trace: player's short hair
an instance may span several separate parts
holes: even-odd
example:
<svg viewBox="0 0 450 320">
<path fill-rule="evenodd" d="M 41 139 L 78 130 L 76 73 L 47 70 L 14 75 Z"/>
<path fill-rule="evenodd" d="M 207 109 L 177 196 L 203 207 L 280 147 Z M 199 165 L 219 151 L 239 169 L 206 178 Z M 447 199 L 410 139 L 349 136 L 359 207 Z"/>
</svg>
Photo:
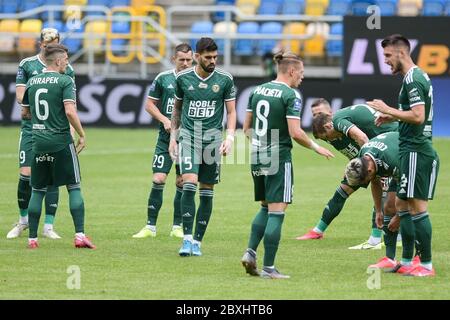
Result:
<svg viewBox="0 0 450 320">
<path fill-rule="evenodd" d="M 311 106 L 311 108 L 317 107 L 318 106 L 322 104 L 324 104 L 328 106 L 329 108 L 330 106 L 329 102 L 325 99 L 324 98 L 320 98 L 313 101 L 313 102 Z"/>
<path fill-rule="evenodd" d="M 368 160 L 364 157 L 360 157 L 362 158 L 355 158 L 350 161 L 347 165 L 345 171 L 345 176 L 350 186 L 354 186 L 361 185 L 366 179 L 368 175 Z"/>
<path fill-rule="evenodd" d="M 204 52 L 208 52 L 217 51 L 218 49 L 217 45 L 213 39 L 208 37 L 203 37 L 199 39 L 196 44 L 196 53 L 202 54 Z"/>
<path fill-rule="evenodd" d="M 278 67 L 278 71 L 282 73 L 288 72 L 287 71 L 289 66 L 293 64 L 300 64 L 302 61 L 299 56 L 289 51 L 285 52 L 283 51 L 279 51 L 274 55 L 273 60 L 274 60 Z"/>
<path fill-rule="evenodd" d="M 312 123 L 313 135 L 316 139 L 320 136 L 318 135 L 326 133 L 325 127 L 325 123 L 326 124 L 332 121 L 332 116 L 328 114 L 320 113 L 315 117 L 313 118 Z"/>
<path fill-rule="evenodd" d="M 48 64 L 51 64 L 55 59 L 57 54 L 68 53 L 68 49 L 67 47 L 63 45 L 58 43 L 59 44 L 48 44 L 44 49 L 44 58 Z"/>
<path fill-rule="evenodd" d="M 392 34 L 394 35 L 390 35 L 383 39 L 381 43 L 382 48 L 384 48 L 390 46 L 403 46 L 407 48 L 409 53 L 410 49 L 410 44 L 409 40 L 402 35 L 400 34 Z"/>
<path fill-rule="evenodd" d="M 57 39 L 59 43 L 60 37 L 58 30 L 54 28 L 45 28 L 41 30 L 40 38 L 41 42 L 51 42 L 55 40 L 56 39 Z"/>
<path fill-rule="evenodd" d="M 175 56 L 178 52 L 189 53 L 187 52 L 192 51 L 192 49 L 190 45 L 186 43 L 179 43 L 175 48 Z"/>
</svg>

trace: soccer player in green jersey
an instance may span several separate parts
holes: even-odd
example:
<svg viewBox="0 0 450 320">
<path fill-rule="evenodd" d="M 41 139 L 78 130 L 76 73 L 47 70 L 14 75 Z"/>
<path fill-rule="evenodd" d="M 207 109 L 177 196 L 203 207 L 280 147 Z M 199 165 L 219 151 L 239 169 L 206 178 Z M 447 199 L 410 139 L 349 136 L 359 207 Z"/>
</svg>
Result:
<svg viewBox="0 0 450 320">
<path fill-rule="evenodd" d="M 385 63 L 389 65 L 393 74 L 400 74 L 404 76 L 398 99 L 398 108 L 388 106 L 381 100 L 374 100 L 367 103 L 382 114 L 377 119 L 378 125 L 395 120 L 399 120 L 399 165 L 400 185 L 397 192 L 396 205 L 397 213 L 400 218 L 400 232 L 402 236 L 403 251 L 401 261 L 396 270 L 398 273 L 415 276 L 433 276 L 435 272 L 432 266 L 431 241 L 432 237 L 432 228 L 428 211 L 428 200 L 433 199 L 436 182 L 439 169 L 439 157 L 432 145 L 433 90 L 429 76 L 422 70 L 415 65 L 410 56 L 410 43 L 406 38 L 398 34 L 387 36 L 381 43 L 384 51 Z M 419 266 L 412 265 L 415 240 L 418 244 L 421 262 Z"/>
<path fill-rule="evenodd" d="M 399 131 L 380 134 L 361 147 L 357 158 L 352 159 L 348 164 L 345 171 L 345 175 L 347 180 L 351 186 L 355 186 L 370 183 L 376 212 L 376 223 L 378 227 L 383 229 L 386 249 L 386 256 L 382 258 L 375 264 L 369 265 L 369 268 L 373 268 L 380 269 L 386 272 L 391 272 L 397 267 L 398 263 L 395 259 L 396 251 L 396 241 L 398 233 L 398 216 L 396 216 L 395 200 L 399 178 Z M 387 190 L 383 190 L 381 178 L 388 178 Z M 414 266 L 420 265 L 420 258 L 417 254 L 412 261 Z M 383 197 L 386 198 L 383 205 Z M 387 196 L 383 196 L 384 192 Z"/>
<path fill-rule="evenodd" d="M 175 99 L 175 104 L 171 119 L 171 134 L 169 152 L 173 159 L 178 159 L 183 182 L 183 194 L 181 200 L 183 230 L 184 234 L 182 246 L 179 252 L 179 256 L 202 256 L 201 243 L 211 216 L 213 204 L 214 187 L 219 181 L 221 155 L 226 155 L 230 152 L 234 139 L 236 123 L 235 96 L 235 88 L 233 78 L 230 74 L 216 67 L 218 53 L 216 44 L 212 38 L 201 38 L 196 44 L 195 59 L 198 65 L 178 73 L 176 78 Z M 227 137 L 222 142 L 222 123 L 224 115 L 224 108 L 226 108 L 227 116 Z M 195 209 L 195 195 L 198 183 L 200 183 L 200 204 L 196 214 Z M 193 234 L 194 216 L 196 226 Z M 179 140 L 179 151 L 177 145 L 177 136 Z"/>
<path fill-rule="evenodd" d="M 290 278 L 281 273 L 274 267 L 275 257 L 278 249 L 283 221 L 288 204 L 292 202 L 293 184 L 293 171 L 291 155 L 292 139 L 302 146 L 312 149 L 326 158 L 333 157 L 331 152 L 312 141 L 301 128 L 300 117 L 302 104 L 300 95 L 293 89 L 299 86 L 303 78 L 304 69 L 303 64 L 299 57 L 290 52 L 275 54 L 274 59 L 277 64 L 277 78 L 273 81 L 257 86 L 249 97 L 246 119 L 244 125 L 244 131 L 251 141 L 252 147 L 252 156 L 251 171 L 254 183 L 255 201 L 261 201 L 261 207 L 252 223 L 248 247 L 241 260 L 242 265 L 250 275 L 276 279 Z M 265 251 L 263 267 L 261 273 L 257 270 L 256 251 L 262 239 Z"/>
<path fill-rule="evenodd" d="M 76 105 L 76 92 L 74 80 L 69 76 L 64 74 L 68 65 L 68 50 L 65 46 L 58 44 L 48 44 L 44 50 L 44 56 L 47 66 L 42 73 L 28 80 L 22 103 L 22 118 L 31 118 L 32 130 L 32 148 L 34 155 L 31 164 L 32 173 L 31 180 L 32 192 L 28 208 L 29 218 L 29 231 L 28 248 L 33 249 L 38 247 L 37 233 L 42 206 L 42 202 L 47 190 L 47 186 L 57 186 L 66 185 L 69 195 L 69 205 L 75 228 L 75 248 L 96 248 L 84 233 L 84 203 L 80 188 L 80 171 L 77 153 L 81 152 L 85 145 L 85 134 L 77 114 Z M 69 123 L 71 124 L 79 136 L 76 146 L 74 145 Z"/>
<path fill-rule="evenodd" d="M 147 224 L 143 229 L 133 236 L 133 238 L 156 237 L 156 225 L 158 214 L 163 202 L 163 192 L 168 173 L 170 172 L 173 162 L 168 151 L 170 136 L 171 123 L 170 119 L 175 101 L 174 93 L 176 76 L 179 72 L 192 66 L 193 57 L 191 48 L 187 43 L 182 43 L 175 47 L 175 55 L 171 58 L 175 64 L 175 69 L 158 74 L 150 87 L 146 108 L 152 117 L 160 122 L 160 130 L 154 156 L 152 168 L 153 172 L 153 185 L 149 195 L 147 213 Z M 176 164 L 176 192 L 173 204 L 174 210 L 173 226 L 169 236 L 183 237 L 181 212 L 182 180 L 179 170 L 178 164 Z"/>
<path fill-rule="evenodd" d="M 7 238 L 17 238 L 28 226 L 28 215 L 27 211 L 31 192 L 30 180 L 31 172 L 31 162 L 33 158 L 32 145 L 31 119 L 23 119 L 21 123 L 21 129 L 19 145 L 19 156 L 20 176 L 18 186 L 18 203 L 20 215 L 19 221 L 7 235 Z M 16 98 L 20 106 L 22 102 L 27 81 L 32 77 L 41 73 L 46 66 L 43 51 L 48 44 L 54 43 L 58 43 L 60 37 L 58 31 L 52 28 L 46 28 L 42 30 L 40 38 L 40 53 L 36 55 L 22 60 L 19 65 L 16 80 Z M 59 188 L 52 186 L 48 186 L 45 201 L 46 213 L 43 234 L 46 238 L 55 239 L 61 238 L 53 229 L 54 220 L 58 204 L 59 192 Z M 66 70 L 66 74 L 74 78 L 74 73 L 73 68 L 69 65 Z"/>
<path fill-rule="evenodd" d="M 393 123 L 385 124 L 381 127 L 375 126 L 375 120 L 377 115 L 376 111 L 367 105 L 363 104 L 358 104 L 341 109 L 333 114 L 326 112 L 321 112 L 316 115 L 313 120 L 313 133 L 316 138 L 319 138 L 329 143 L 337 150 L 350 159 L 356 158 L 362 145 L 372 138 L 381 133 L 393 131 L 397 131 L 398 123 Z M 361 187 L 367 188 L 367 184 L 359 186 L 349 186 L 348 181 L 344 177 L 332 198 L 329 201 L 324 210 L 321 218 L 315 227 L 304 235 L 296 238 L 299 240 L 322 239 L 325 231 L 331 223 L 339 214 L 343 208 L 348 197 Z M 361 244 L 348 248 L 351 249 L 373 249 L 377 248 L 381 249 L 381 230 L 378 229 L 375 220 L 375 209 L 372 215 L 372 230 L 369 239 Z M 327 100 L 321 99 L 321 101 L 314 104 L 326 104 L 329 106 Z"/>
</svg>

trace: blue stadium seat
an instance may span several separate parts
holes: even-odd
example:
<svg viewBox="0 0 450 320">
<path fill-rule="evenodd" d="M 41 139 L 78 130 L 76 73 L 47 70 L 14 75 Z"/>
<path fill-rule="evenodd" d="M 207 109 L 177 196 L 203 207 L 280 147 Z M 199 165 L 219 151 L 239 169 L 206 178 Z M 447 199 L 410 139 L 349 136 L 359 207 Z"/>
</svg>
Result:
<svg viewBox="0 0 450 320">
<path fill-rule="evenodd" d="M 130 4 L 130 0 L 111 0 L 110 5 L 112 7 L 116 7 L 129 6 Z"/>
<path fill-rule="evenodd" d="M 280 4 L 275 2 L 262 2 L 259 7 L 257 13 L 263 15 L 277 15 L 280 10 Z"/>
<path fill-rule="evenodd" d="M 221 11 L 217 12 L 216 11 L 213 15 L 213 20 L 217 22 L 219 21 L 223 21 L 225 18 L 225 12 Z M 218 5 L 233 5 L 235 4 L 235 0 L 216 0 L 215 4 Z"/>
<path fill-rule="evenodd" d="M 339 15 L 344 16 L 349 13 L 350 1 L 348 0 L 331 0 L 328 7 L 327 11 L 327 15 Z"/>
<path fill-rule="evenodd" d="M 368 15 L 367 11 L 367 7 L 375 4 L 375 1 L 371 0 L 353 0 L 351 4 L 351 13 L 356 16 L 364 16 Z"/>
<path fill-rule="evenodd" d="M 80 28 L 76 29 L 70 29 L 70 25 L 65 24 L 65 28 L 64 32 L 66 33 L 66 37 L 62 40 L 62 42 L 68 49 L 70 54 L 72 54 L 76 52 L 81 48 L 83 39 L 81 38 L 72 38 L 71 35 L 76 34 L 84 33 L 84 26 L 82 25 L 77 26 Z"/>
<path fill-rule="evenodd" d="M 34 9 L 39 7 L 43 5 L 43 4 L 42 0 L 25 0 L 27 1 L 22 1 L 20 8 L 20 11 L 26 11 Z M 37 19 L 39 18 L 39 14 L 34 14 L 27 17 L 29 19 Z"/>
<path fill-rule="evenodd" d="M 234 53 L 239 56 L 250 56 L 254 55 L 254 50 L 257 40 L 240 39 L 236 41 L 234 47 Z M 255 22 L 243 22 L 238 25 L 237 34 L 255 34 L 259 33 L 259 25 Z"/>
<path fill-rule="evenodd" d="M 277 22 L 266 22 L 261 25 L 259 33 L 262 34 L 274 34 L 279 35 L 283 33 L 283 26 L 281 23 Z M 263 39 L 258 41 L 257 48 L 257 54 L 261 56 L 268 52 L 271 52 L 272 50 L 276 45 L 279 40 Z"/>
<path fill-rule="evenodd" d="M 125 19 L 122 21 L 113 21 L 111 31 L 112 33 L 127 34 L 131 32 L 131 22 Z M 130 40 L 124 39 L 112 39 L 111 42 L 111 48 L 112 52 L 116 55 L 126 55 L 126 52 L 124 46 L 128 45 L 129 41 Z M 115 16 L 119 16 L 128 17 L 129 15 L 128 13 L 122 12 L 118 12 L 113 15 Z"/>
<path fill-rule="evenodd" d="M 63 0 L 45 0 L 45 5 L 64 5 L 65 1 Z M 61 19 L 62 15 L 62 11 L 54 11 L 54 19 L 59 20 Z M 43 12 L 41 16 L 43 20 L 45 20 L 49 18 L 49 13 L 47 12 Z"/>
<path fill-rule="evenodd" d="M 304 12 L 305 4 L 305 0 L 285 0 L 282 5 L 281 8 L 281 14 L 285 15 L 294 14 L 303 14 Z"/>
<path fill-rule="evenodd" d="M 445 5 L 444 1 L 438 0 L 424 0 L 422 10 L 422 15 L 427 16 L 442 16 L 444 13 Z"/>
<path fill-rule="evenodd" d="M 16 13 L 20 11 L 21 9 L 21 0 L 2 0 L 4 1 L 0 2 L 0 12 L 3 13 Z"/>
<path fill-rule="evenodd" d="M 397 12 L 397 4 L 398 0 L 378 0 L 376 4 L 379 6 L 381 16 L 395 16 Z"/>
<path fill-rule="evenodd" d="M 446 16 L 450 16 L 450 1 L 448 0 L 445 7 L 444 13 Z"/>
<path fill-rule="evenodd" d="M 341 57 L 343 53 L 343 41 L 341 40 L 328 40 L 326 45 L 327 51 L 327 55 L 330 57 Z M 343 23 L 335 23 L 331 25 L 330 34 L 332 35 L 343 35 Z"/>
<path fill-rule="evenodd" d="M 196 45 L 197 40 L 205 34 L 213 33 L 213 23 L 210 21 L 199 21 L 192 24 L 190 32 L 192 33 L 199 34 L 199 36 L 194 39 L 190 39 L 190 44 L 194 51 L 195 51 Z"/>
<path fill-rule="evenodd" d="M 100 6 L 111 7 L 111 1 L 113 0 L 88 0 L 88 5 L 93 6 Z M 92 15 L 100 15 L 104 16 L 106 14 L 102 11 L 85 11 L 87 16 Z"/>
<path fill-rule="evenodd" d="M 49 21 L 45 21 L 43 24 L 42 28 L 49 28 L 49 27 L 57 29 L 60 33 L 64 31 L 64 25 L 62 21 L 58 20 L 54 20 L 52 23 Z"/>
</svg>

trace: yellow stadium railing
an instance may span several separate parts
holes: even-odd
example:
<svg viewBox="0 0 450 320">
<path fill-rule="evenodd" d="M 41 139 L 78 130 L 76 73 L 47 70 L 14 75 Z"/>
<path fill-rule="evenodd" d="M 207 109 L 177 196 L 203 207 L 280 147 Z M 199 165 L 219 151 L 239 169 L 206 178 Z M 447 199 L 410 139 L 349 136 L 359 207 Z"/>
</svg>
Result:
<svg viewBox="0 0 450 320">
<path fill-rule="evenodd" d="M 131 62 L 136 57 L 135 45 L 136 41 L 135 40 L 136 28 L 137 24 L 132 21 L 132 17 L 137 15 L 136 11 L 130 7 L 114 7 L 111 11 L 108 16 L 108 22 L 106 38 L 106 54 L 108 59 L 113 63 L 123 64 Z M 126 50 L 124 50 L 126 54 L 122 56 L 114 53 L 112 49 L 112 43 L 114 39 L 128 40 L 129 42 Z M 126 33 L 122 33 L 112 32 L 113 28 L 113 23 L 121 20 L 122 19 L 130 24 L 130 32 Z M 121 18 L 119 14 L 124 15 Z"/>
<path fill-rule="evenodd" d="M 137 47 L 142 49 L 137 52 L 138 59 L 147 63 L 152 64 L 160 62 L 164 56 L 166 51 L 166 42 L 164 34 L 160 32 L 150 24 L 142 20 L 137 22 Z M 156 23 L 162 28 L 165 29 L 166 27 L 166 15 L 165 11 L 162 7 L 154 5 L 147 6 L 141 7 L 137 10 L 138 15 L 146 17 L 152 19 Z M 159 56 L 147 56 L 146 54 L 147 42 L 152 42 L 150 41 L 157 40 L 158 46 L 157 52 L 159 53 Z"/>
</svg>

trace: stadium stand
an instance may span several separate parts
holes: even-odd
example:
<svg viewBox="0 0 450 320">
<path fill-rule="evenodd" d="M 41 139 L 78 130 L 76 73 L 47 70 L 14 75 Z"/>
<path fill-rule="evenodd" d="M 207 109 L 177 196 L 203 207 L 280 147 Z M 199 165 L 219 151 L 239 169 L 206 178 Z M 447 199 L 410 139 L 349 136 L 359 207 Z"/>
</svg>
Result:
<svg viewBox="0 0 450 320">
<path fill-rule="evenodd" d="M 349 8 L 350 0 L 331 0 L 328 7 L 327 11 L 327 15 L 341 15 L 343 16 L 349 13 Z"/>
<path fill-rule="evenodd" d="M 216 33 L 220 35 L 228 34 L 229 35 L 233 35 L 235 34 L 237 30 L 237 26 L 235 22 L 230 22 L 222 21 L 215 24 L 213 29 L 214 33 Z M 225 43 L 224 39 L 219 39 L 221 38 L 216 37 L 216 42 L 218 46 L 219 50 L 218 51 L 219 55 L 223 55 L 224 53 Z"/>
<path fill-rule="evenodd" d="M 276 35 L 281 34 L 283 30 L 283 26 L 281 23 L 277 22 L 267 22 L 262 24 L 261 24 L 259 32 L 261 34 L 265 34 L 269 35 L 272 34 Z M 278 41 L 277 40 L 267 39 L 262 39 L 257 42 L 257 48 L 256 53 L 260 56 L 262 56 L 269 52 L 271 52 L 274 47 L 276 47 Z"/>
<path fill-rule="evenodd" d="M 381 16 L 395 16 L 397 11 L 397 6 L 398 0 L 378 0 L 375 4 L 379 6 Z"/>
<path fill-rule="evenodd" d="M 35 53 L 37 49 L 37 40 L 36 36 L 31 35 L 30 33 L 34 33 L 38 36 L 42 28 L 42 21 L 37 19 L 27 19 L 22 21 L 20 25 L 20 33 L 22 33 L 19 38 L 17 51 L 21 54 L 26 54 Z"/>
<path fill-rule="evenodd" d="M 7 53 L 11 53 L 15 51 L 15 39 L 14 35 L 9 34 L 19 32 L 20 25 L 20 21 L 17 19 L 5 19 L 1 21 L 0 22 L 0 51 L 3 52 Z"/>
<path fill-rule="evenodd" d="M 236 5 L 237 8 L 243 13 L 248 15 L 252 15 L 256 14 L 258 8 L 260 4 L 260 0 L 237 0 Z"/>
<path fill-rule="evenodd" d="M 252 56 L 255 52 L 256 42 L 258 41 L 254 40 L 238 39 L 240 40 L 236 40 L 234 47 L 234 54 L 238 56 Z M 259 27 L 258 23 L 254 22 L 241 22 L 238 26 L 237 33 L 242 35 L 243 34 L 255 34 L 259 33 Z"/>
<path fill-rule="evenodd" d="M 422 15 L 425 16 L 439 16 L 443 15 L 445 6 L 445 1 L 441 0 L 424 0 L 422 10 Z"/>
<path fill-rule="evenodd" d="M 422 4 L 422 0 L 399 0 L 397 14 L 400 16 L 417 16 L 421 12 Z"/>
<path fill-rule="evenodd" d="M 213 23 L 210 21 L 198 21 L 193 24 L 190 31 L 194 34 L 198 34 L 201 38 L 204 34 L 209 34 L 213 33 Z M 198 38 L 192 38 L 191 40 L 190 38 L 190 43 L 191 47 L 195 50 L 195 46 L 197 39 Z"/>
<path fill-rule="evenodd" d="M 326 46 L 327 56 L 330 57 L 341 57 L 343 53 L 343 45 L 342 41 L 336 40 L 328 40 Z M 331 26 L 330 33 L 330 34 L 335 35 L 343 35 L 343 23 L 335 23 Z"/>
<path fill-rule="evenodd" d="M 288 14 L 304 14 L 305 0 L 286 0 L 282 3 L 281 8 L 281 14 L 287 15 Z"/>
<path fill-rule="evenodd" d="M 104 40 L 103 42 L 102 37 L 107 31 L 107 25 L 106 21 L 91 21 L 86 24 L 85 32 L 89 35 L 84 40 L 83 47 L 87 49 L 88 48 L 93 50 L 94 54 L 99 54 L 103 52 L 102 46 L 104 45 Z M 90 40 L 89 36 L 93 36 Z"/>
<path fill-rule="evenodd" d="M 306 0 L 305 14 L 307 15 L 316 16 L 320 16 L 324 15 L 327 9 L 329 2 L 328 0 Z"/>
<path fill-rule="evenodd" d="M 285 25 L 283 30 L 283 34 L 287 34 L 303 36 L 306 32 L 306 26 L 304 23 L 300 22 L 293 22 Z M 299 55 L 303 55 L 303 41 L 301 40 L 297 40 L 294 39 L 290 40 L 283 40 L 282 45 L 285 49 L 286 48 Z"/>
</svg>

